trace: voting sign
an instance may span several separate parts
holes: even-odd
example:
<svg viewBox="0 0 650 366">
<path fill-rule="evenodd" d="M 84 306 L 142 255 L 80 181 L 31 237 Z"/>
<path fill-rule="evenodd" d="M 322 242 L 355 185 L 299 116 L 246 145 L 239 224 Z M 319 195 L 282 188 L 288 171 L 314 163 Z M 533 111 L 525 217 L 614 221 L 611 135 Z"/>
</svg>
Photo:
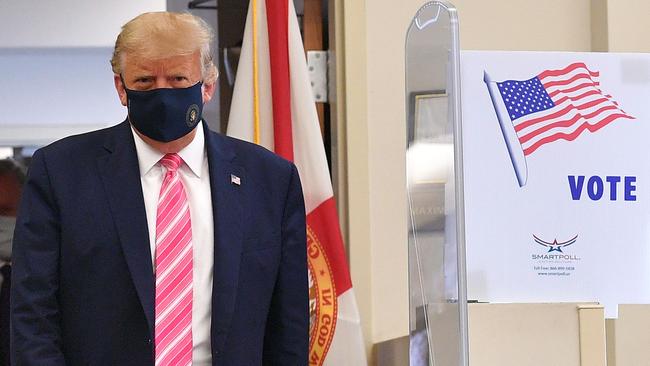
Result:
<svg viewBox="0 0 650 366">
<path fill-rule="evenodd" d="M 596 301 L 605 305 L 607 317 L 616 317 L 618 303 L 650 303 L 650 207 L 648 184 L 650 177 L 650 54 L 464 51 L 462 56 L 463 140 L 468 286 L 468 298 L 480 301 L 499 302 L 537 302 Z"/>
</svg>

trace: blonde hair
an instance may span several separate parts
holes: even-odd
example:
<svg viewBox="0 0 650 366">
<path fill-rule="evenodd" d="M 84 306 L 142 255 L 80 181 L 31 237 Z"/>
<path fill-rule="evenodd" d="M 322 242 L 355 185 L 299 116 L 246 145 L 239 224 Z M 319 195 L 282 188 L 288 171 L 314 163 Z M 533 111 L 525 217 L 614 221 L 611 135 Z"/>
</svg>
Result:
<svg viewBox="0 0 650 366">
<path fill-rule="evenodd" d="M 217 71 L 212 59 L 211 45 L 214 35 L 213 30 L 204 20 L 189 13 L 157 12 L 152 12 L 139 15 L 125 24 L 117 38 L 111 62 L 113 73 L 122 74 L 122 64 L 125 54 L 135 55 L 150 59 L 159 59 L 174 56 L 192 54 L 198 50 L 200 54 L 204 83 L 208 84 L 215 83 L 217 76 Z"/>
</svg>

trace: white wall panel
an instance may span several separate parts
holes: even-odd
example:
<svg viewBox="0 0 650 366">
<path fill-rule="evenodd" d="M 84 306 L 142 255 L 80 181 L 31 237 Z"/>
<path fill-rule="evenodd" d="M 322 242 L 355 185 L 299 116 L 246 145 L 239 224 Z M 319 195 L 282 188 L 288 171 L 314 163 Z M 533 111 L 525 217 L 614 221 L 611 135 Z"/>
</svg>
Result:
<svg viewBox="0 0 650 366">
<path fill-rule="evenodd" d="M 82 132 L 99 127 L 111 125 L 121 121 L 126 117 L 126 109 L 120 103 L 113 84 L 113 74 L 109 64 L 112 48 L 40 48 L 36 49 L 0 49 L 0 69 L 3 73 L 0 89 L 0 145 L 27 144 L 42 144 L 70 134 Z"/>
<path fill-rule="evenodd" d="M 166 0 L 140 0 L 136 1 L 124 0 L 100 1 L 72 0 L 1 0 L 0 5 L 0 48 L 49 47 L 91 47 L 112 46 L 122 24 L 143 12 L 152 11 L 161 11 L 166 9 Z"/>
</svg>

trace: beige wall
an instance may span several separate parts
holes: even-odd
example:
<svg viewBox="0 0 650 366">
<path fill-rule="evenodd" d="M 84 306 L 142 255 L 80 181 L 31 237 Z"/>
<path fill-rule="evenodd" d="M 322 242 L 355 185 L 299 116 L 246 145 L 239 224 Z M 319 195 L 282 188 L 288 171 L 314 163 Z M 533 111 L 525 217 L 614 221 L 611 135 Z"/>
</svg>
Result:
<svg viewBox="0 0 650 366">
<path fill-rule="evenodd" d="M 413 15 L 425 0 L 332 0 L 332 13 L 335 24 L 331 27 L 337 84 L 334 103 L 336 160 L 335 182 L 346 233 L 353 284 L 357 295 L 366 341 L 370 351 L 373 344 L 408 334 L 408 309 L 405 180 L 404 42 L 406 30 Z M 641 25 L 641 14 L 650 14 L 650 4 L 640 0 L 519 0 L 498 0 L 492 1 L 458 0 L 462 49 L 590 51 L 599 31 L 607 35 L 606 47 L 612 50 L 634 50 L 647 51 L 649 46 L 638 37 L 630 38 Z M 650 34 L 649 21 L 643 25 L 643 34 Z"/>
<path fill-rule="evenodd" d="M 590 0 L 547 0 L 543 1 L 529 0 L 521 0 L 517 1 L 507 0 L 479 1 L 473 0 L 457 0 L 452 2 L 458 9 L 460 21 L 460 36 L 462 49 L 484 50 L 537 50 L 570 51 L 590 51 L 591 35 L 590 26 L 591 22 L 590 7 Z"/>
<path fill-rule="evenodd" d="M 648 38 L 650 35 L 650 22 L 647 20 L 650 13 L 650 3 L 646 0 L 601 0 L 596 3 L 606 3 L 607 24 L 605 24 L 608 43 L 608 51 L 615 52 L 650 52 L 650 42 Z"/>
<path fill-rule="evenodd" d="M 469 304 L 470 346 L 470 354 L 471 366 L 508 366 L 512 365 L 541 366 L 551 365 L 556 366 L 606 366 L 605 322 L 603 306 L 594 304 L 556 303 L 543 304 Z M 551 345 L 550 348 L 544 349 L 539 345 Z"/>
<path fill-rule="evenodd" d="M 650 350 L 647 345 L 650 344 L 650 332 L 647 331 L 650 327 L 650 305 L 625 305 L 621 304 L 618 309 L 618 319 L 607 319 L 607 362 L 608 366 L 619 366 L 640 365 L 647 364 L 650 359 Z"/>
</svg>

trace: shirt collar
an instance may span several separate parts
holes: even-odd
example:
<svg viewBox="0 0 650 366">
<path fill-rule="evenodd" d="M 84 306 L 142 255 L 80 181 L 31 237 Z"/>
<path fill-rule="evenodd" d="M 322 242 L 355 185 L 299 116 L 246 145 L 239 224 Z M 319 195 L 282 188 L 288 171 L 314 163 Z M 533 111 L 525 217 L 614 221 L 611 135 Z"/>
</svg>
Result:
<svg viewBox="0 0 650 366">
<path fill-rule="evenodd" d="M 190 144 L 177 153 L 194 174 L 200 178 L 201 176 L 203 161 L 205 158 L 205 142 L 202 121 L 200 121 L 196 128 L 196 135 Z M 141 176 L 145 176 L 162 158 L 164 154 L 147 144 L 135 131 L 131 125 L 138 159 L 139 167 Z"/>
<path fill-rule="evenodd" d="M 183 160 L 194 174 L 199 178 L 201 177 L 203 162 L 206 157 L 205 150 L 205 141 L 202 121 L 200 121 L 195 128 L 197 131 L 195 136 L 192 142 L 178 153 Z"/>
</svg>

